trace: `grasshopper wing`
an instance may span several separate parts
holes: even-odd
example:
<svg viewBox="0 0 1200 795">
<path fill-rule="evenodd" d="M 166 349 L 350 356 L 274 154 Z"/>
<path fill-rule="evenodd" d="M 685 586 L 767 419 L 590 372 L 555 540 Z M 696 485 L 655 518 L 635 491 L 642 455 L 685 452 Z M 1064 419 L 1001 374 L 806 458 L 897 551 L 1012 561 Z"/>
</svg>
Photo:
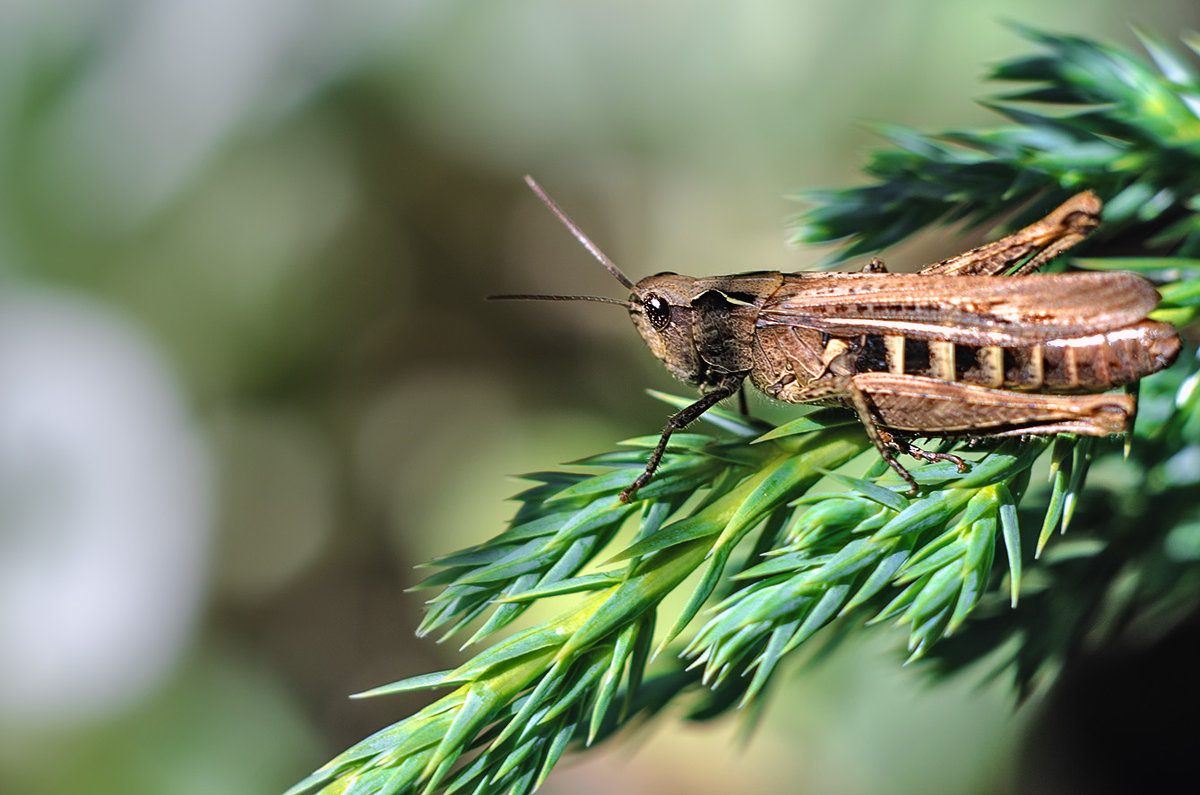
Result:
<svg viewBox="0 0 1200 795">
<path fill-rule="evenodd" d="M 1048 339 L 1078 337 L 1115 330 L 1143 320 L 1161 298 L 1149 282 L 1134 273 L 1036 274 L 1011 277 L 985 276 L 966 278 L 948 275 L 803 273 L 790 275 L 763 307 L 758 318 L 758 325 L 794 325 L 836 336 L 875 335 L 902 335 L 917 339 L 944 340 L 967 345 L 1026 346 Z"/>
</svg>

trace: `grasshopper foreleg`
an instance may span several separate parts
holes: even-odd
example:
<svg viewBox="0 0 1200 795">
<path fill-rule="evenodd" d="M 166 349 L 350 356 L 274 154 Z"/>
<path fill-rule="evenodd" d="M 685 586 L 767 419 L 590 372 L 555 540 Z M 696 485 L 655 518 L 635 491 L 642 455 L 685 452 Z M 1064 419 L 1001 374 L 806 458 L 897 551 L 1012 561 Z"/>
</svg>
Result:
<svg viewBox="0 0 1200 795">
<path fill-rule="evenodd" d="M 620 493 L 619 498 L 624 503 L 630 502 L 637 490 L 648 483 L 657 469 L 665 453 L 670 438 L 673 433 L 684 428 L 722 400 L 731 396 L 740 389 L 745 376 L 732 376 L 710 388 L 699 400 L 676 413 L 669 420 L 641 475 L 636 478 L 634 482 Z"/>
</svg>

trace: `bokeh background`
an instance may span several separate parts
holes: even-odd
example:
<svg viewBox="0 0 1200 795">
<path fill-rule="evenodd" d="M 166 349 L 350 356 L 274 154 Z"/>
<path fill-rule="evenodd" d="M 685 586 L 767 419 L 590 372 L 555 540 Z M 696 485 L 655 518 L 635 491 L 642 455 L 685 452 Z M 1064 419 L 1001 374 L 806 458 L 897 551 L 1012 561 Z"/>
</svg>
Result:
<svg viewBox="0 0 1200 795">
<path fill-rule="evenodd" d="M 282 790 L 350 743 L 421 706 L 422 696 L 349 702 L 346 694 L 462 660 L 456 646 L 413 637 L 423 596 L 403 592 L 421 576 L 414 565 L 500 531 L 517 484 L 505 477 L 607 449 L 617 439 L 657 431 L 667 411 L 643 390 L 675 387 L 614 308 L 583 304 L 487 304 L 493 292 L 579 292 L 618 296 L 621 291 L 520 183 L 526 171 L 535 175 L 633 278 L 668 269 L 698 275 L 752 269 L 803 270 L 828 252 L 786 247 L 789 190 L 858 183 L 874 120 L 937 129 L 990 122 L 974 100 L 1001 88 L 980 83 L 990 63 L 1031 51 L 1004 19 L 1134 45 L 1133 22 L 1168 38 L 1200 26 L 1200 5 L 1162 0 L 891 0 L 697 2 L 405 0 L 0 0 L 0 793 L 270 793 Z M 737 718 L 699 727 L 665 722 L 560 766 L 544 792 L 1000 793 L 1019 790 L 1035 703 L 1015 714 L 1006 688 L 965 677 L 935 689 L 898 664 L 897 639 L 883 631 L 783 683 L 752 740 L 739 747 Z M 946 238 L 920 240 L 884 254 L 899 266 L 953 253 Z"/>
</svg>

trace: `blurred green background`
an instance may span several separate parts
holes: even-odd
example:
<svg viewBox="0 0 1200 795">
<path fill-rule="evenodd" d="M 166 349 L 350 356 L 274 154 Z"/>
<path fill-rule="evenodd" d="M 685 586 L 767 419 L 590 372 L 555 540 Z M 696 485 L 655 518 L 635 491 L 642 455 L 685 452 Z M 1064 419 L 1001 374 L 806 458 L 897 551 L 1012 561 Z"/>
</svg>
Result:
<svg viewBox="0 0 1200 795">
<path fill-rule="evenodd" d="M 531 172 L 634 279 L 663 269 L 698 274 L 809 267 L 826 252 L 785 247 L 790 189 L 857 183 L 865 151 L 878 143 L 863 123 L 888 120 L 934 130 L 992 119 L 973 99 L 1000 90 L 980 83 L 988 65 L 1030 50 L 1003 19 L 1134 45 L 1131 21 L 1168 38 L 1200 26 L 1200 5 L 1162 0 L 595 2 L 419 0 L 3 0 L 0 4 L 0 793 L 275 793 L 352 742 L 421 706 L 423 696 L 350 702 L 346 694 L 460 661 L 458 649 L 413 637 L 423 596 L 402 590 L 420 578 L 413 565 L 499 532 L 517 483 L 505 477 L 607 449 L 614 440 L 657 431 L 667 411 L 644 388 L 680 389 L 645 351 L 620 310 L 584 304 L 486 304 L 481 297 L 500 292 L 621 293 L 520 182 Z M 1038 706 L 1013 714 L 1008 691 L 964 678 L 932 690 L 892 652 L 897 640 L 883 632 L 781 686 L 758 732 L 744 750 L 734 745 L 738 720 L 687 728 L 669 722 L 561 765 L 544 792 L 1019 792 L 1022 734 Z M 928 238 L 884 254 L 900 267 L 953 253 L 955 244 Z"/>
</svg>

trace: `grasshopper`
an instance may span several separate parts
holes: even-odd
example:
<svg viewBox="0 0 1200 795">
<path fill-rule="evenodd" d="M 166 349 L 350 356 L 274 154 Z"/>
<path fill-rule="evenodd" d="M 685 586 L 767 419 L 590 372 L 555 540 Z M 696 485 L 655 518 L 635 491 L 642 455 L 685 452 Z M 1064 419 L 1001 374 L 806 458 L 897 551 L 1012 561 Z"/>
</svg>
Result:
<svg viewBox="0 0 1200 795">
<path fill-rule="evenodd" d="M 898 451 L 925 461 L 949 460 L 964 472 L 967 464 L 956 455 L 924 451 L 912 442 L 915 437 L 1000 437 L 1067 433 L 1098 436 L 1128 432 L 1137 409 L 1133 394 L 1098 394 L 1137 381 L 1172 364 L 1181 346 L 1178 333 L 1172 325 L 1147 319 L 1161 297 L 1144 277 L 1122 272 L 1042 274 L 1035 271 L 1097 228 L 1103 203 L 1091 192 L 1078 193 L 1040 220 L 1008 236 L 908 274 L 889 273 L 881 259 L 872 259 L 862 272 L 752 272 L 697 278 L 666 272 L 632 283 L 529 176 L 526 183 L 589 252 L 630 292 L 627 301 L 595 296 L 506 295 L 493 298 L 597 301 L 625 306 L 648 347 L 674 376 L 699 389 L 702 397 L 670 418 L 642 473 L 620 495 L 627 503 L 659 466 L 672 433 L 689 425 L 711 407 L 741 391 L 746 379 L 767 396 L 788 403 L 841 403 L 854 410 L 883 460 L 918 494 L 918 482 L 896 459 Z"/>
</svg>

